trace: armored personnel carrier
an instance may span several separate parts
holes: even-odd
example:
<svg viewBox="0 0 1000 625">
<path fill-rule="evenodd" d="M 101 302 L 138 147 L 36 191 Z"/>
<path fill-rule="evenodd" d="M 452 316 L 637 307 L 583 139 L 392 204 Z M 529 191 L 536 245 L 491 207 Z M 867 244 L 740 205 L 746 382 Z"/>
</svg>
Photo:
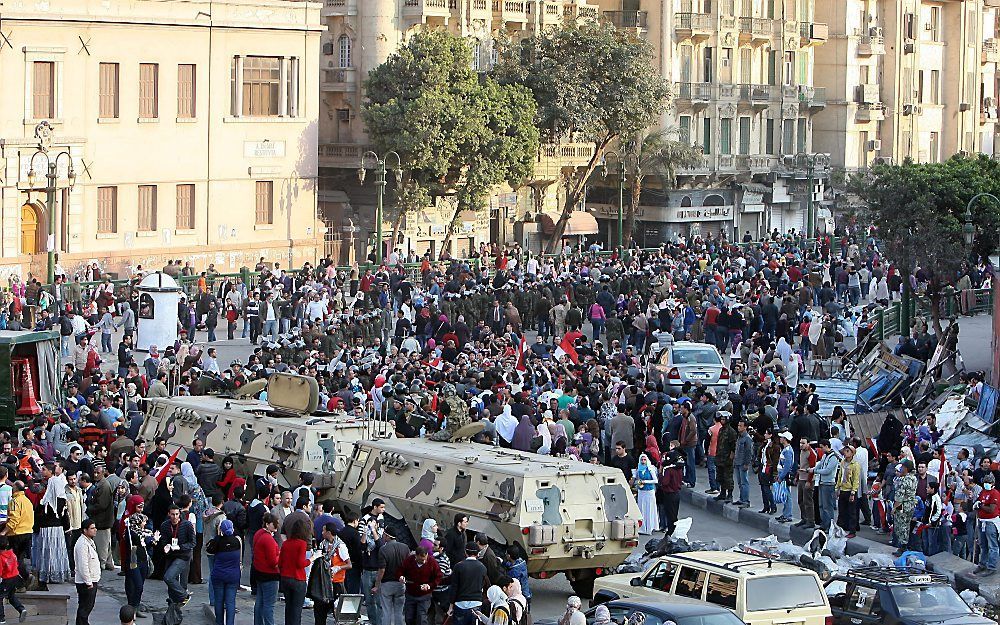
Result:
<svg viewBox="0 0 1000 625">
<path fill-rule="evenodd" d="M 595 578 L 621 564 L 638 544 L 638 530 L 641 518 L 637 503 L 620 469 L 461 441 L 461 432 L 450 442 L 398 438 L 358 441 L 337 488 L 337 503 L 357 508 L 378 497 L 384 500 L 389 523 L 405 523 L 413 536 L 419 536 L 423 520 L 434 517 L 442 529 L 450 527 L 456 513 L 468 514 L 470 537 L 481 531 L 498 544 L 518 544 L 524 549 L 530 575 L 542 578 L 565 572 L 577 594 L 590 598 Z"/>
<path fill-rule="evenodd" d="M 316 378 L 275 372 L 267 381 L 253 381 L 231 396 L 183 396 L 151 399 L 141 434 L 147 441 L 162 436 L 171 452 L 178 447 L 189 449 L 194 439 L 200 439 L 216 452 L 215 461 L 221 463 L 224 457 L 232 455 L 237 473 L 252 485 L 255 476 L 263 475 L 268 465 L 275 464 L 282 468 L 281 476 L 289 486 L 296 486 L 301 472 L 312 472 L 315 477 L 314 486 L 320 490 L 334 488 L 337 478 L 346 466 L 354 443 L 361 440 L 376 439 L 394 435 L 391 424 L 373 419 L 359 419 L 345 414 L 317 410 L 319 394 Z M 267 401 L 252 398 L 266 387 Z"/>
</svg>

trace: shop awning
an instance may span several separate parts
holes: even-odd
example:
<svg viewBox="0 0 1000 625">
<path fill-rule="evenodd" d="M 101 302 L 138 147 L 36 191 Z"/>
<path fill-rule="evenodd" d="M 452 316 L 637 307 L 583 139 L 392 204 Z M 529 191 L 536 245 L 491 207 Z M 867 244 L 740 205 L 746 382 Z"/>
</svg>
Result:
<svg viewBox="0 0 1000 625">
<path fill-rule="evenodd" d="M 574 211 L 571 215 L 564 232 L 562 236 L 572 236 L 593 235 L 598 234 L 598 225 L 595 217 L 591 213 L 580 211 Z M 552 236 L 555 231 L 555 227 L 559 217 L 543 213 L 541 216 L 541 221 L 543 233 L 547 236 Z"/>
</svg>

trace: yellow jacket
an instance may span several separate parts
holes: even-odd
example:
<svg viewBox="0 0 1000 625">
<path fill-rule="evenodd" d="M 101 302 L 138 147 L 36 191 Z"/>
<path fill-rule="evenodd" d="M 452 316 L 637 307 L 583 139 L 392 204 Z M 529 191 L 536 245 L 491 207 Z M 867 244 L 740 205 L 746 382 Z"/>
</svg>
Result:
<svg viewBox="0 0 1000 625">
<path fill-rule="evenodd" d="M 12 498 L 9 504 L 6 531 L 7 535 L 13 535 L 32 534 L 34 526 L 34 510 L 32 504 L 22 491 L 13 492 Z"/>
<path fill-rule="evenodd" d="M 860 466 L 856 461 L 852 460 L 845 467 L 842 463 L 840 474 L 840 479 L 838 483 L 838 490 L 842 492 L 856 492 L 859 490 L 860 472 Z"/>
</svg>

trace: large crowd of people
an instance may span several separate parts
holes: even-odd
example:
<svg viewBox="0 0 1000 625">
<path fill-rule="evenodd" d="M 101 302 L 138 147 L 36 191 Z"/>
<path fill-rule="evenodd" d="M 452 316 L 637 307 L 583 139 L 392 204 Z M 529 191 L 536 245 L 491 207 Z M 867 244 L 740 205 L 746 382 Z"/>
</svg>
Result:
<svg viewBox="0 0 1000 625">
<path fill-rule="evenodd" d="M 281 466 L 271 465 L 260 478 L 236 473 L 233 462 L 196 439 L 178 456 L 160 438 L 142 438 L 145 409 L 153 398 L 231 390 L 279 371 L 316 377 L 322 408 L 391 421 L 397 437 L 448 436 L 470 420 L 483 424 L 474 441 L 619 467 L 636 488 L 645 533 L 674 531 L 681 488 L 696 488 L 702 466 L 710 493 L 734 506 L 750 507 L 750 481 L 759 484 L 763 511 L 793 522 L 797 502 L 801 525 L 841 526 L 851 536 L 863 521 L 892 534 L 897 545 L 973 551 L 978 526 L 985 574 L 996 569 L 998 498 L 992 489 L 993 467 L 973 465 L 968 453 L 942 470 L 933 421 L 884 429 L 876 456 L 851 430 L 844 411 L 822 417 L 816 387 L 804 379 L 809 362 L 835 361 L 875 323 L 867 305 L 899 297 L 903 278 L 870 237 L 811 240 L 775 233 L 765 240 L 738 244 L 712 237 L 676 241 L 655 250 L 623 250 L 607 255 L 580 248 L 554 256 L 486 249 L 474 260 L 423 261 L 408 269 L 394 250 L 380 267 L 339 269 L 328 260 L 293 271 L 260 262 L 249 282 L 204 271 L 180 304 L 178 341 L 141 354 L 132 350 L 138 301 L 129 285 L 80 286 L 80 277 L 61 276 L 55 285 L 15 283 L 0 314 L 4 328 L 18 329 L 30 307 L 35 329 L 57 328 L 64 338 L 63 405 L 52 407 L 0 445 L 0 595 L 18 609 L 14 587 L 75 582 L 80 598 L 77 625 L 85 625 L 103 569 L 120 571 L 129 604 L 142 615 L 144 584 L 163 579 L 169 598 L 167 625 L 179 624 L 193 584 L 207 583 L 219 625 L 233 625 L 242 568 L 251 570 L 255 625 L 271 625 L 281 595 L 286 625 L 298 625 L 305 606 L 325 625 L 342 593 L 362 594 L 372 625 L 439 624 L 450 611 L 455 625 L 470 625 L 483 617 L 501 625 L 525 622 L 531 595 L 524 552 L 467 532 L 467 516 L 426 520 L 419 536 L 404 536 L 383 518 L 384 503 L 375 498 L 362 510 L 334 511 L 305 473 L 298 484 L 280 486 Z M 678 341 L 707 342 L 727 357 L 726 380 L 713 387 L 649 377 L 650 352 Z M 249 338 L 250 357 L 221 363 L 215 347 L 192 341 L 203 330 L 211 343 L 222 321 L 229 338 Z M 936 339 L 920 321 L 899 348 L 927 360 Z M 960 276 L 970 289 L 986 280 L 983 268 L 971 266 Z M 570 599 L 565 623 L 576 622 L 580 602 Z M 910 279 L 915 290 L 928 278 L 918 271 Z M 5 546 L 15 555 L 16 567 L 5 564 Z M 114 351 L 111 337 L 121 329 L 124 337 Z M 180 262 L 163 270 L 178 274 Z"/>
</svg>

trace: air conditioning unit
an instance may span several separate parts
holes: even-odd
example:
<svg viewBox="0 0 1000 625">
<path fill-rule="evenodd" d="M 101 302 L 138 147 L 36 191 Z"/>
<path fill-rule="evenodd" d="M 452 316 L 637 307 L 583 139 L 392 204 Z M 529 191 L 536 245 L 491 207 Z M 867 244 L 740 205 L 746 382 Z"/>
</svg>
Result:
<svg viewBox="0 0 1000 625">
<path fill-rule="evenodd" d="M 351 118 L 351 114 L 349 109 L 338 109 L 338 121 L 343 122 L 349 122 Z"/>
<path fill-rule="evenodd" d="M 907 103 L 902 105 L 902 115 L 911 115 L 916 114 L 916 105 Z"/>
<path fill-rule="evenodd" d="M 915 41 L 908 41 L 904 43 L 903 50 L 905 54 L 911 54 L 915 52 Z"/>
<path fill-rule="evenodd" d="M 334 53 L 334 45 L 331 41 L 323 44 L 322 49 L 323 54 L 327 56 L 332 56 Z"/>
<path fill-rule="evenodd" d="M 996 105 L 996 101 L 994 97 L 990 96 L 986 96 L 983 100 L 983 106 L 986 108 L 992 108 Z"/>
<path fill-rule="evenodd" d="M 968 102 L 963 102 L 958 105 L 960 106 L 959 107 L 960 111 L 964 112 L 970 110 L 971 106 Z"/>
<path fill-rule="evenodd" d="M 874 140 L 869 140 L 867 147 L 869 152 L 876 152 L 881 150 L 881 140 L 876 139 Z"/>
<path fill-rule="evenodd" d="M 926 31 L 930 31 L 934 30 L 934 24 L 931 22 L 926 22 L 924 25 L 924 30 Z"/>
<path fill-rule="evenodd" d="M 872 37 L 883 37 L 883 29 L 880 27 L 872 27 L 869 31 L 869 35 Z"/>
</svg>

